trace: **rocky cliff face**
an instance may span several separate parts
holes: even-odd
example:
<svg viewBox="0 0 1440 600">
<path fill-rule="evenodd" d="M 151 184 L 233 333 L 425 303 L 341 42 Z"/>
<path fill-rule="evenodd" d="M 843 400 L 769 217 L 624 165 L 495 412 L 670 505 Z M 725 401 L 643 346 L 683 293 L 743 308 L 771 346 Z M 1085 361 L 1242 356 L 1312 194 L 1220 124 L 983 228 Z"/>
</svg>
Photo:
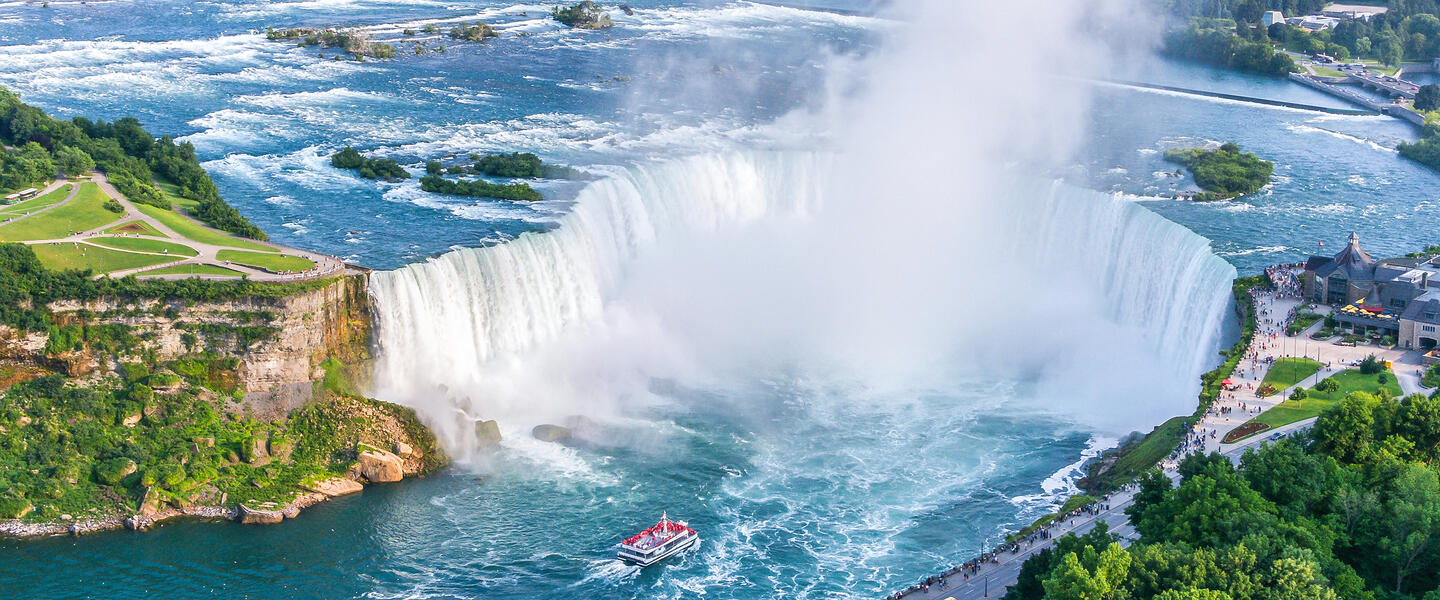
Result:
<svg viewBox="0 0 1440 600">
<path fill-rule="evenodd" d="M 257 415 L 279 414 L 300 407 L 312 398 L 315 383 L 325 375 L 320 363 L 332 356 L 346 365 L 349 377 L 362 379 L 368 371 L 371 318 L 367 289 L 369 274 L 353 274 L 335 279 L 317 289 L 277 298 L 254 297 L 212 302 L 107 299 L 87 302 L 64 301 L 51 304 L 57 325 L 74 329 L 79 342 L 72 345 L 55 343 L 55 332 L 32 332 L 23 337 L 12 331 L 0 331 L 0 358 L 45 365 L 79 379 L 121 372 L 123 362 L 154 353 L 151 362 L 201 355 L 234 359 L 239 362 L 232 375 L 235 388 L 244 393 L 240 408 Z"/>
</svg>

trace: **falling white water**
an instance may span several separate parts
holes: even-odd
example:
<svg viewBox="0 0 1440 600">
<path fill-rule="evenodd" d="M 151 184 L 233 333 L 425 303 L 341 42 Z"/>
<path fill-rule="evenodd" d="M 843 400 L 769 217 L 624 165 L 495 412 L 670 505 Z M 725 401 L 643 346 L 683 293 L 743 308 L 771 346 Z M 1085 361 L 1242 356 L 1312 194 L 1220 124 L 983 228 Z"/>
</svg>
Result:
<svg viewBox="0 0 1440 600">
<path fill-rule="evenodd" d="M 372 278 L 380 349 L 376 394 L 415 407 L 461 457 L 473 443 L 472 421 L 496 417 L 509 426 L 525 426 L 574 414 L 607 415 L 644 396 L 653 377 L 703 385 L 774 376 L 836 379 L 867 387 L 931 389 L 977 375 L 1028 381 L 1033 402 L 1099 427 L 1124 428 L 1187 410 L 1194 398 L 1195 378 L 1212 352 L 1233 269 L 1210 252 L 1207 240 L 1123 199 L 1053 184 L 1016 184 L 997 210 L 972 213 L 985 226 L 954 232 L 951 240 L 867 239 L 863 229 L 844 241 L 829 234 L 832 224 L 825 216 L 835 157 L 809 153 L 738 153 L 695 157 L 631 169 L 588 187 L 557 229 L 491 247 L 460 250 Z M 900 219 L 913 220 L 919 233 L 928 214 L 916 212 Z M 892 270 L 875 267 L 900 260 Z"/>
</svg>

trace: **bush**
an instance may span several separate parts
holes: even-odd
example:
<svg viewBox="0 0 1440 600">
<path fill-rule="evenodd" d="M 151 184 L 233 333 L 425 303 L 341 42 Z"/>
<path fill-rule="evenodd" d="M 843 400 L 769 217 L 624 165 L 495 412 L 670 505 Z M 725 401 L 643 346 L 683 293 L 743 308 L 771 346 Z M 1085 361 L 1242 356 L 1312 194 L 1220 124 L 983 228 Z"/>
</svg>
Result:
<svg viewBox="0 0 1440 600">
<path fill-rule="evenodd" d="M 1314 389 L 1318 391 L 1329 393 L 1338 391 L 1340 387 L 1338 382 L 1332 379 L 1328 378 L 1323 380 L 1316 385 Z"/>
<path fill-rule="evenodd" d="M 18 518 L 30 512 L 32 506 L 30 502 L 22 498 L 6 497 L 8 498 L 0 498 L 0 518 L 9 519 L 13 519 Z"/>
<path fill-rule="evenodd" d="M 136 470 L 136 462 L 128 458 L 122 457 L 101 462 L 95 465 L 94 472 L 97 482 L 106 485 L 119 485 L 124 478 Z"/>
<path fill-rule="evenodd" d="M 1390 382 L 1392 378 L 1391 374 L 1384 372 L 1380 372 L 1377 377 L 1377 381 L 1381 384 L 1386 384 Z"/>
<path fill-rule="evenodd" d="M 1361 361 L 1359 368 L 1362 373 L 1372 375 L 1380 373 L 1385 370 L 1385 364 L 1376 356 L 1372 354 Z"/>
<path fill-rule="evenodd" d="M 1422 376 L 1421 382 L 1425 387 L 1434 388 L 1440 388 L 1440 363 L 1431 366 L 1425 370 Z"/>
<path fill-rule="evenodd" d="M 1307 391 L 1303 388 L 1297 388 L 1290 394 L 1290 399 L 1297 401 L 1302 401 L 1307 398 Z"/>
</svg>

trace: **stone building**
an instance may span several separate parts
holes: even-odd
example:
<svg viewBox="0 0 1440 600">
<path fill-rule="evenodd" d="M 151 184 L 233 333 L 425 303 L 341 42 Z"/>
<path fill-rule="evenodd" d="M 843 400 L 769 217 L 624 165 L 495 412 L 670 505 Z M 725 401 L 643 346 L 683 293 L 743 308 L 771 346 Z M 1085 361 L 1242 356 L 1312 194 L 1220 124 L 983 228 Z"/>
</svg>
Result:
<svg viewBox="0 0 1440 600">
<path fill-rule="evenodd" d="M 1399 348 L 1431 350 L 1440 345 L 1440 256 L 1376 260 L 1360 248 L 1358 235 L 1352 232 L 1345 247 L 1334 256 L 1313 256 L 1307 261 L 1301 278 L 1306 296 L 1310 301 L 1335 307 L 1332 313 L 1337 320 L 1352 329 L 1363 332 L 1378 330 L 1396 336 Z"/>
</svg>

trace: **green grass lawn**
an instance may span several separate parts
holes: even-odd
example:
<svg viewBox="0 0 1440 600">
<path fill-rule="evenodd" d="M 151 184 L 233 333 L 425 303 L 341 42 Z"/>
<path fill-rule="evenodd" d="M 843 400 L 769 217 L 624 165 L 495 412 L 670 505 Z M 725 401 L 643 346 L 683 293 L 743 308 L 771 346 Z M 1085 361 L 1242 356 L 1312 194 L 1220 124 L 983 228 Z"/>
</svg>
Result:
<svg viewBox="0 0 1440 600">
<path fill-rule="evenodd" d="M 293 256 L 239 251 L 223 250 L 217 254 L 217 259 L 236 263 L 253 267 L 262 268 L 277 272 L 297 272 L 314 268 L 315 263 L 307 258 Z"/>
<path fill-rule="evenodd" d="M 1365 375 L 1357 369 L 1350 369 L 1331 376 L 1327 380 L 1335 380 L 1339 385 L 1339 389 L 1332 392 L 1323 392 L 1307 388 L 1307 397 L 1301 401 L 1288 400 L 1260 414 L 1252 420 L 1270 426 L 1258 433 L 1317 416 L 1352 392 L 1361 391 L 1375 394 L 1383 387 L 1393 396 L 1400 396 L 1402 392 L 1393 373 L 1387 371 L 1389 382 L 1382 386 L 1378 380 L 1378 375 Z"/>
<path fill-rule="evenodd" d="M 185 197 L 181 195 L 179 187 L 172 183 L 165 181 L 158 181 L 157 186 L 162 193 L 162 195 L 170 201 L 172 205 L 182 208 L 187 211 L 192 211 L 199 202 Z"/>
<path fill-rule="evenodd" d="M 87 231 L 118 220 L 120 215 L 105 209 L 102 204 L 108 199 L 96 184 L 87 182 L 82 185 L 75 199 L 61 207 L 24 219 L 0 226 L 0 241 L 22 241 L 65 238 L 77 231 Z"/>
<path fill-rule="evenodd" d="M 105 230 L 105 233 L 118 234 L 137 234 L 163 238 L 168 237 L 160 232 L 148 223 L 140 220 L 132 220 Z"/>
<path fill-rule="evenodd" d="M 19 216 L 53 205 L 65 199 L 73 188 L 73 184 L 67 184 L 47 194 L 11 205 L 0 206 L 0 218 Z"/>
<path fill-rule="evenodd" d="M 1328 77 L 1345 77 L 1347 74 L 1337 70 L 1319 66 L 1313 66 L 1316 75 Z"/>
<path fill-rule="evenodd" d="M 199 254 L 196 250 L 188 246 L 164 241 L 142 238 L 120 237 L 101 237 L 88 240 L 92 243 L 123 250 L 130 250 L 142 252 L 165 253 L 175 256 L 193 257 Z"/>
<path fill-rule="evenodd" d="M 104 273 L 177 261 L 181 258 L 125 252 L 80 244 L 68 243 L 30 245 L 45 268 L 56 270 L 72 269 L 81 270 L 91 270 L 97 273 Z"/>
<path fill-rule="evenodd" d="M 158 220 L 177 233 L 187 238 L 198 242 L 222 246 L 273 253 L 278 253 L 278 250 L 247 240 L 231 236 L 206 228 L 184 216 L 175 212 L 148 205 L 136 204 L 137 208 L 146 214 Z"/>
<path fill-rule="evenodd" d="M 217 266 L 205 264 L 183 264 L 159 268 L 141 273 L 138 275 L 170 275 L 174 274 L 185 275 L 212 275 L 241 276 L 242 274 L 236 271 Z"/>
<path fill-rule="evenodd" d="M 1260 387 L 1270 384 L 1278 390 L 1283 390 L 1300 382 L 1319 371 L 1323 365 L 1315 360 L 1304 358 L 1278 358 L 1267 372 Z"/>
</svg>

